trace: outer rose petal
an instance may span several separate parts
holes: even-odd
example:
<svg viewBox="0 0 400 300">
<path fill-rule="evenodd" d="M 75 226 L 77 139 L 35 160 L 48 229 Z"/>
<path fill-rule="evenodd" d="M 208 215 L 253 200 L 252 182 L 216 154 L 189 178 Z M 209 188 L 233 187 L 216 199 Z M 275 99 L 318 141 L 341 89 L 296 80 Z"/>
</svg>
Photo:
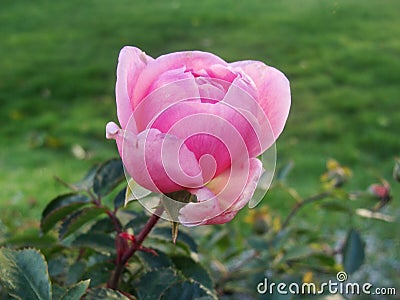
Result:
<svg viewBox="0 0 400 300">
<path fill-rule="evenodd" d="M 127 171 L 138 184 L 147 189 L 155 192 L 168 193 L 189 188 L 202 186 L 203 182 L 200 167 L 193 153 L 189 151 L 184 143 L 174 136 L 162 133 L 156 129 L 148 129 L 136 135 L 131 132 L 120 130 L 114 122 L 107 125 L 107 138 L 112 138 L 116 139 L 119 151 L 125 167 Z"/>
<path fill-rule="evenodd" d="M 218 192 L 224 188 L 226 182 L 225 178 L 218 181 L 218 177 L 213 180 L 210 188 L 205 187 L 195 190 L 190 191 L 197 196 L 199 203 L 189 203 L 181 209 L 179 219 L 182 224 L 186 226 L 192 226 L 214 224 L 222 224 L 231 220 L 241 208 L 242 208 L 249 202 L 253 195 L 262 172 L 262 162 L 256 158 L 251 158 L 249 162 L 249 167 L 247 181 L 240 195 L 233 201 L 225 199 L 218 199 Z M 226 203 L 230 201 L 232 203 Z"/>
<path fill-rule="evenodd" d="M 258 101 L 267 116 L 272 128 L 275 138 L 279 136 L 283 129 L 288 116 L 291 102 L 290 87 L 289 81 L 282 72 L 259 61 L 241 61 L 239 62 L 234 62 L 229 65 L 235 69 L 241 70 L 251 78 L 254 82 L 258 91 L 259 96 Z"/>
<path fill-rule="evenodd" d="M 198 51 L 189 51 L 185 52 L 177 52 L 163 55 L 148 63 L 148 64 L 138 78 L 137 87 L 134 92 L 134 107 L 147 96 L 151 87 L 152 83 L 156 81 L 160 74 L 173 69 L 179 69 L 183 67 L 190 71 L 195 73 L 215 64 L 228 65 L 225 61 L 218 57 L 210 53 Z"/>
<path fill-rule="evenodd" d="M 148 62 L 154 59 L 148 56 L 138 48 L 125 46 L 121 51 L 119 55 L 117 70 L 117 79 L 115 92 L 116 92 L 117 114 L 120 124 L 124 129 L 133 111 L 132 100 L 133 91 L 140 73 L 142 72 Z"/>
</svg>

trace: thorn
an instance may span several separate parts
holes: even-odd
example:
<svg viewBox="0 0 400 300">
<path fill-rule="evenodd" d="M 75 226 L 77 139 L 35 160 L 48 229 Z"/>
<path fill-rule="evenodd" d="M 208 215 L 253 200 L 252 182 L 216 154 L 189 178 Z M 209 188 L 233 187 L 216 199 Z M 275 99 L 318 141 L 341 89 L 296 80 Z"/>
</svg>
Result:
<svg viewBox="0 0 400 300">
<path fill-rule="evenodd" d="M 172 224 L 172 240 L 175 245 L 178 237 L 179 229 L 179 223 L 177 222 L 171 222 Z"/>
<path fill-rule="evenodd" d="M 141 246 L 138 250 L 141 251 L 153 254 L 154 256 L 158 256 L 158 254 L 154 249 Z"/>
</svg>

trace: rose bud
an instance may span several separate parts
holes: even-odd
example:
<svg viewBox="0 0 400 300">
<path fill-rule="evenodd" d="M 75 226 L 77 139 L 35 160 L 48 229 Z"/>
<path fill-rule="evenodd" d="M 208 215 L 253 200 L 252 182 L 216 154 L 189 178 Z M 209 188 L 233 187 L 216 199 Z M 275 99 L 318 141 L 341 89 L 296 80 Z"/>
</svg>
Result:
<svg viewBox="0 0 400 300">
<path fill-rule="evenodd" d="M 383 180 L 382 184 L 373 184 L 369 186 L 368 190 L 370 194 L 380 201 L 374 208 L 375 211 L 378 210 L 384 206 L 391 200 L 390 187 L 389 183 Z"/>
<path fill-rule="evenodd" d="M 154 59 L 135 47 L 124 47 L 120 52 L 117 70 L 116 95 L 117 113 L 120 126 L 112 122 L 108 123 L 106 129 L 106 137 L 115 139 L 126 171 L 138 185 L 150 191 L 163 194 L 168 194 L 184 191 L 194 195 L 195 202 L 183 203 L 177 214 L 180 222 L 187 226 L 224 223 L 230 221 L 252 198 L 263 170 L 263 165 L 257 157 L 272 146 L 282 131 L 288 116 L 291 100 L 289 81 L 280 71 L 259 61 L 243 61 L 228 63 L 211 53 L 196 51 L 170 53 Z"/>
</svg>

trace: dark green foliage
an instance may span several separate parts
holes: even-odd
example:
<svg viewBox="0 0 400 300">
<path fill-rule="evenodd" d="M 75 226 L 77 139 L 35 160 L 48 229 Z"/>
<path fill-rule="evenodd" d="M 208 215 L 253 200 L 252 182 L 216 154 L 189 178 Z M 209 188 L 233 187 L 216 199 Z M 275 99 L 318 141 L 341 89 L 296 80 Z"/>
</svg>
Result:
<svg viewBox="0 0 400 300">
<path fill-rule="evenodd" d="M 106 208 L 96 207 L 88 207 L 86 208 L 80 209 L 69 215 L 62 223 L 59 232 L 59 239 L 63 239 L 70 235 L 74 233 L 84 225 L 89 222 L 91 222 L 97 218 L 97 217 L 106 212 Z"/>
<path fill-rule="evenodd" d="M 343 249 L 343 266 L 345 271 L 349 274 L 354 272 L 364 263 L 365 255 L 365 243 L 362 239 L 358 231 L 352 229 L 348 232 Z"/>
<path fill-rule="evenodd" d="M 90 198 L 85 195 L 79 194 L 70 194 L 62 195 L 58 197 L 53 200 L 48 204 L 43 212 L 42 216 L 41 225 L 42 232 L 45 233 L 52 229 L 55 225 L 59 221 L 79 208 L 89 203 L 90 203 Z"/>
<path fill-rule="evenodd" d="M 209 294 L 201 285 L 194 283 L 190 281 L 185 281 L 183 282 L 179 282 L 172 285 L 167 288 L 162 294 L 160 299 L 165 300 L 212 300 L 217 298 Z"/>
<path fill-rule="evenodd" d="M 88 248 L 104 253 L 115 253 L 115 238 L 114 238 L 108 234 L 97 232 L 90 231 L 90 232 L 79 235 L 72 241 L 71 245 L 75 247 L 82 248 Z"/>
<path fill-rule="evenodd" d="M 190 279 L 198 283 L 207 289 L 211 291 L 214 289 L 214 285 L 210 276 L 208 272 L 203 266 L 196 262 L 191 258 L 187 256 L 172 256 L 172 260 L 180 272 L 188 279 Z"/>
<path fill-rule="evenodd" d="M 51 284 L 49 279 L 49 275 L 47 271 L 47 265 L 43 256 L 40 252 L 34 249 L 28 249 L 19 251 L 15 251 L 4 248 L 0 249 L 0 283 L 8 290 L 9 294 L 17 298 L 23 299 L 42 300 L 51 300 Z"/>
<path fill-rule="evenodd" d="M 104 163 L 98 168 L 94 177 L 93 188 L 94 192 L 100 197 L 107 195 L 109 193 L 119 184 L 125 179 L 125 176 L 123 166 L 121 159 L 113 159 Z"/>
<path fill-rule="evenodd" d="M 53 295 L 53 299 L 68 300 L 79 300 L 85 294 L 87 289 L 89 285 L 90 280 L 85 280 L 87 281 L 80 282 L 68 288 L 62 296 L 58 298 L 54 298 L 54 296 Z"/>
<path fill-rule="evenodd" d="M 139 252 L 137 255 L 140 260 L 145 268 L 149 270 L 151 270 L 163 268 L 168 268 L 173 266 L 173 264 L 170 257 L 165 253 L 159 250 L 155 250 L 155 253 L 145 252 Z"/>
<path fill-rule="evenodd" d="M 124 188 L 118 193 L 114 200 L 114 209 L 118 210 L 118 209 L 122 208 L 125 204 L 125 200 L 126 190 L 128 188 Z"/>
<path fill-rule="evenodd" d="M 160 299 L 161 296 L 166 289 L 176 283 L 182 280 L 182 278 L 177 272 L 177 271 L 171 268 L 161 268 L 156 270 L 150 271 L 144 274 L 141 278 L 138 284 L 138 295 L 139 299 L 143 300 L 147 300 Z"/>
<path fill-rule="evenodd" d="M 95 166 L 80 184 L 67 185 L 73 192 L 56 197 L 44 209 L 40 226 L 43 237 L 34 237 L 33 233 L 8 238 L 3 240 L 4 246 L 24 247 L 24 237 L 31 236 L 26 241 L 39 245 L 46 257 L 35 249 L 14 250 L 7 248 L 0 248 L 0 282 L 3 287 L 0 291 L 0 296 L 7 295 L 23 299 L 107 299 L 136 299 L 141 300 L 166 299 L 258 299 L 259 295 L 255 288 L 267 276 L 271 282 L 301 283 L 306 271 L 308 278 L 318 277 L 321 282 L 334 278 L 339 268 L 335 259 L 335 254 L 341 254 L 343 270 L 349 274 L 356 272 L 365 261 L 365 244 L 359 231 L 350 229 L 341 246 L 337 247 L 337 240 L 324 234 L 308 222 L 296 223 L 300 209 L 307 205 L 314 205 L 317 209 L 346 216 L 350 223 L 357 214 L 348 202 L 349 194 L 342 187 L 323 185 L 324 191 L 308 198 L 302 198 L 283 182 L 289 167 L 285 166 L 279 182 L 279 188 L 296 199 L 293 208 L 284 219 L 272 214 L 269 208 L 250 211 L 244 222 L 218 226 L 202 227 L 197 231 L 180 228 L 178 232 L 172 233 L 170 221 L 153 228 L 142 244 L 136 244 L 136 240 L 148 225 L 151 217 L 135 202 L 124 208 L 125 188 L 117 190 L 122 179 L 123 169 L 119 159 L 114 159 Z M 135 245 L 136 251 L 126 263 L 122 259 Z M 338 163 L 332 171 L 343 169 Z M 116 282 L 113 274 L 120 274 Z M 278 299 L 282 295 L 273 295 L 273 299 Z M 136 204 L 140 210 L 132 210 Z M 58 230 L 58 239 L 53 237 Z M 261 231 L 259 224 L 265 225 Z"/>
<path fill-rule="evenodd" d="M 129 300 L 129 298 L 125 296 L 121 293 L 120 292 L 105 288 L 98 288 L 90 290 L 89 291 L 84 298 L 87 300 Z M 131 296 L 133 300 L 136 299 Z"/>
</svg>

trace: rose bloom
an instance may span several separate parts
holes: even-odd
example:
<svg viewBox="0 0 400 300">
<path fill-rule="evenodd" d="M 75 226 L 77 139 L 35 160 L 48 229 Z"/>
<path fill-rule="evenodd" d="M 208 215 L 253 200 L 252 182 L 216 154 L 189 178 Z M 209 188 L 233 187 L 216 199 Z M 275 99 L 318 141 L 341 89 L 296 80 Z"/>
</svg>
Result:
<svg viewBox="0 0 400 300">
<path fill-rule="evenodd" d="M 259 61 L 243 61 L 228 63 L 211 53 L 196 51 L 179 52 L 167 54 L 154 59 L 135 47 L 124 47 L 120 52 L 117 70 L 116 95 L 117 112 L 120 128 L 113 122 L 108 123 L 106 129 L 106 137 L 115 139 L 126 170 L 136 183 L 150 191 L 166 194 L 185 190 L 195 196 L 196 201 L 188 203 L 179 210 L 179 221 L 188 226 L 211 224 L 220 224 L 230 221 L 240 209 L 246 205 L 252 197 L 263 170 L 262 163 L 257 157 L 270 147 L 283 130 L 289 111 L 291 99 L 289 82 L 282 72 Z"/>
</svg>

